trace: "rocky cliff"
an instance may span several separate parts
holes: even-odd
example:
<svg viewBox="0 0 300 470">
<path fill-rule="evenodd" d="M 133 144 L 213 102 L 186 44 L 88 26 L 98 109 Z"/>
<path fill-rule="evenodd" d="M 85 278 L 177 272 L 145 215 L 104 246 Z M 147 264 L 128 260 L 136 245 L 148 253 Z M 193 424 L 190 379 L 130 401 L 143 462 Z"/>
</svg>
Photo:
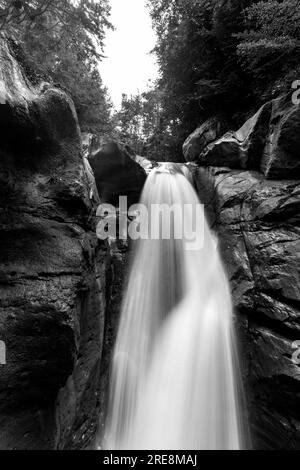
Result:
<svg viewBox="0 0 300 470">
<path fill-rule="evenodd" d="M 241 350 L 243 354 L 243 367 L 248 398 L 254 449 L 300 449 L 300 361 L 295 353 L 300 336 L 300 290 L 299 277 L 300 229 L 299 224 L 300 194 L 299 173 L 300 151 L 300 107 L 294 105 L 288 95 L 267 104 L 237 132 L 230 132 L 212 142 L 206 140 L 207 125 L 190 136 L 184 147 L 185 156 L 197 163 L 189 164 L 201 200 L 204 204 L 212 227 L 219 233 L 220 247 L 231 283 L 241 341 Z M 196 156 L 192 149 L 200 150 Z"/>
<path fill-rule="evenodd" d="M 6 42 L 1 37 L 0 48 L 0 121 L 1 127 L 0 160 L 0 340 L 6 343 L 7 363 L 0 366 L 0 449 L 84 449 L 92 444 L 98 420 L 100 397 L 100 367 L 105 319 L 107 280 L 110 269 L 109 253 L 107 243 L 97 241 L 95 212 L 98 196 L 88 162 L 82 158 L 81 138 L 73 103 L 65 93 L 46 84 L 34 88 L 28 81 Z"/>
<path fill-rule="evenodd" d="M 119 204 L 119 196 L 127 196 L 128 207 L 138 202 L 144 184 L 146 179 L 146 172 L 142 165 L 135 161 L 136 157 L 130 147 L 120 142 L 114 141 L 104 141 L 90 134 L 84 134 L 84 140 L 89 162 L 94 174 L 98 191 L 102 202 L 111 204 L 117 207 Z"/>
</svg>

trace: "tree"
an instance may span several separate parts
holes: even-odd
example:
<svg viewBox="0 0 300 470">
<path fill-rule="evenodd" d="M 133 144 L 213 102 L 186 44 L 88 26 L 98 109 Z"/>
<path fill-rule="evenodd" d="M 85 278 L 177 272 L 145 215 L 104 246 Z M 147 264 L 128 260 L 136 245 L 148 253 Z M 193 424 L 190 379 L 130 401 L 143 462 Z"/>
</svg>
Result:
<svg viewBox="0 0 300 470">
<path fill-rule="evenodd" d="M 95 44 L 92 39 L 96 39 L 97 44 L 102 50 L 105 33 L 105 28 L 111 27 L 108 18 L 110 12 L 110 8 L 108 0 L 23 0 L 0 0 L 0 29 L 4 29 L 11 34 L 15 33 L 19 34 L 20 30 L 31 28 L 35 28 L 41 18 L 46 19 L 44 26 L 51 29 L 56 26 L 63 26 L 70 43 L 80 45 L 80 43 L 77 33 L 83 30 L 93 37 L 89 39 L 89 50 L 95 57 L 99 55 Z"/>
<path fill-rule="evenodd" d="M 154 83 L 147 91 L 141 94 L 131 96 L 123 95 L 121 109 L 115 114 L 114 119 L 117 132 L 116 138 L 126 143 L 138 154 L 147 156 L 147 158 L 157 161 L 168 161 L 177 159 L 171 153 L 173 150 L 173 136 L 169 127 L 165 125 L 162 104 L 162 95 Z"/>
<path fill-rule="evenodd" d="M 110 9 L 108 0 L 100 0 L 96 2 L 92 0 L 38 0 L 18 1 L 0 0 L 0 28 L 10 37 L 18 41 L 23 48 L 25 66 L 34 80 L 47 80 L 63 88 L 70 93 L 74 101 L 82 130 L 105 134 L 111 132 L 111 104 L 107 94 L 107 90 L 103 87 L 99 71 L 99 62 L 102 58 L 105 29 L 111 26 L 108 20 Z"/>
<path fill-rule="evenodd" d="M 122 98 L 121 109 L 116 113 L 115 118 L 116 125 L 118 133 L 118 137 L 121 141 L 125 142 L 134 149 L 136 153 L 141 154 L 143 151 L 145 137 L 143 133 L 143 104 L 141 95 L 137 95 L 129 96 L 123 93 Z"/>
<path fill-rule="evenodd" d="M 238 55 L 243 67 L 252 78 L 253 87 L 256 95 L 261 96 L 263 100 L 268 99 L 274 95 L 284 92 L 290 88 L 291 82 L 300 76 L 300 0 L 287 0 L 285 1 L 261 1 L 255 3 L 245 10 L 245 31 L 239 35 L 240 42 L 237 49 Z"/>
<path fill-rule="evenodd" d="M 299 54 L 300 0 L 263 1 L 253 0 L 149 0 L 148 5 L 157 37 L 156 53 L 160 69 L 160 79 L 157 86 L 161 96 L 162 118 L 165 128 L 172 136 L 172 148 L 170 154 L 180 158 L 182 142 L 194 128 L 210 117 L 218 117 L 229 127 L 237 128 L 264 102 L 289 89 L 292 82 L 300 76 Z"/>
</svg>

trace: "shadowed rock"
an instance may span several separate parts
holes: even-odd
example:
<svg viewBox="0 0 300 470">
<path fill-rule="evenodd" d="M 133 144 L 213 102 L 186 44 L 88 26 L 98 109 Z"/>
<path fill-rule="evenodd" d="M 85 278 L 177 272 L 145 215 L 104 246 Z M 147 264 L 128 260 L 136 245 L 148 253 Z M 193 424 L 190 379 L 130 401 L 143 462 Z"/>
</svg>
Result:
<svg viewBox="0 0 300 470">
<path fill-rule="evenodd" d="M 141 156 L 138 156 L 138 155 L 134 157 L 134 160 L 145 170 L 146 174 L 149 174 L 152 170 L 158 166 L 158 162 L 153 161 Z"/>
<path fill-rule="evenodd" d="M 206 121 L 193 132 L 186 140 L 183 145 L 183 153 L 186 161 L 189 162 L 197 161 L 200 155 L 208 145 L 220 138 L 228 128 L 226 129 L 226 125 L 220 119 L 213 118 Z"/>
<path fill-rule="evenodd" d="M 187 161 L 191 161 L 203 166 L 227 167 L 233 169 L 252 169 L 260 171 L 268 178 L 298 178 L 300 174 L 300 107 L 292 102 L 291 94 L 289 94 L 267 103 L 236 132 L 229 132 L 216 140 L 213 139 L 217 134 L 216 125 L 214 120 L 206 122 L 190 135 L 183 146 L 183 152 Z"/>
<path fill-rule="evenodd" d="M 63 92 L 46 85 L 35 87 L 27 80 L 5 41 L 1 39 L 0 48 L 0 123 L 1 127 L 0 162 L 0 339 L 6 342 L 7 364 L 0 367 L 0 449 L 26 449 L 85 448 L 92 440 L 96 429 L 99 386 L 99 364 L 101 359 L 106 297 L 105 281 L 108 264 L 107 246 L 98 242 L 95 233 L 94 201 L 98 196 L 92 193 L 92 173 L 88 178 L 82 157 L 80 133 L 72 100 Z"/>
<path fill-rule="evenodd" d="M 199 156 L 197 161 L 200 165 L 207 166 L 225 166 L 230 168 L 253 169 L 258 169 L 260 164 L 262 153 L 265 145 L 271 111 L 271 103 L 267 103 L 250 119 L 236 132 L 229 132 L 219 139 L 207 146 Z"/>
<path fill-rule="evenodd" d="M 269 178 L 295 178 L 300 176 L 300 106 L 293 104 L 290 94 L 272 101 L 272 113 L 268 137 L 261 164 L 261 169 L 265 176 Z"/>
<path fill-rule="evenodd" d="M 129 205 L 133 204 L 138 202 L 144 184 L 146 179 L 146 171 L 134 159 L 134 155 L 130 152 L 129 148 L 122 144 L 117 142 L 109 142 L 102 145 L 100 149 L 90 154 L 89 161 L 93 170 L 99 194 L 102 202 L 112 203 L 110 204 L 118 205 L 119 196 L 127 196 Z"/>
</svg>

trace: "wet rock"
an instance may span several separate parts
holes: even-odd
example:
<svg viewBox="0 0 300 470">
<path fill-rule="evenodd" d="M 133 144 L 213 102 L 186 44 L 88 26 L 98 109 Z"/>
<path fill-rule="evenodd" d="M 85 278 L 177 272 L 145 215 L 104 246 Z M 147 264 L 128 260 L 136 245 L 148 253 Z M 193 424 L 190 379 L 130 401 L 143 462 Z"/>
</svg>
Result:
<svg viewBox="0 0 300 470">
<path fill-rule="evenodd" d="M 98 436 L 98 444 L 101 448 L 101 443 L 104 435 L 106 420 L 106 412 L 108 408 L 109 392 L 111 366 L 115 343 L 117 336 L 119 322 L 120 318 L 123 292 L 126 284 L 130 263 L 130 249 L 128 240 L 111 240 L 110 241 L 111 265 L 111 275 L 109 281 L 109 298 L 106 317 L 104 335 L 104 343 L 103 352 L 101 360 L 101 371 L 100 369 L 101 381 L 100 406 Z"/>
<path fill-rule="evenodd" d="M 220 138 L 214 138 L 219 130 L 215 120 L 206 122 L 188 137 L 183 147 L 183 152 L 187 161 L 191 161 L 203 166 L 225 167 L 233 169 L 244 169 L 261 171 L 268 179 L 292 179 L 299 178 L 300 172 L 300 105 L 293 104 L 291 95 L 287 94 L 267 103 L 236 132 L 228 132 Z"/>
<path fill-rule="evenodd" d="M 237 321 L 241 332 L 244 363 L 244 371 L 250 406 L 250 420 L 252 427 L 254 447 L 260 449 L 300 449 L 300 409 L 299 405 L 300 389 L 300 366 L 294 363 L 295 341 L 300 339 L 300 274 L 299 270 L 300 210 L 300 180 L 266 180 L 260 172 L 252 171 L 230 170 L 226 168 L 199 168 L 190 166 L 199 195 L 205 206 L 208 217 L 213 228 L 218 232 L 220 248 L 231 284 Z"/>
<path fill-rule="evenodd" d="M 206 166 L 223 166 L 235 169 L 259 169 L 260 164 L 263 151 L 266 142 L 266 138 L 271 112 L 272 103 L 267 103 L 236 132 L 228 132 L 222 137 L 210 144 L 201 152 L 196 161 L 201 165 Z"/>
<path fill-rule="evenodd" d="M 189 162 L 197 161 L 200 155 L 208 145 L 220 138 L 228 128 L 226 130 L 226 124 L 219 119 L 213 118 L 206 121 L 193 132 L 186 140 L 183 145 L 183 153 L 186 161 Z"/>
<path fill-rule="evenodd" d="M 28 449 L 85 448 L 92 442 L 97 425 L 97 411 L 100 387 L 99 364 L 101 360 L 106 301 L 106 280 L 109 264 L 107 244 L 98 242 L 95 231 L 95 201 L 98 197 L 92 184 L 92 175 L 87 173 L 82 156 L 80 133 L 73 103 L 65 93 L 46 84 L 36 88 L 31 85 L 5 42 L 0 42 L 0 73 L 1 87 L 0 122 L 1 126 L 0 159 L 0 338 L 7 345 L 7 365 L 0 365 L 0 449 Z"/>
<path fill-rule="evenodd" d="M 158 166 L 158 163 L 141 156 L 135 156 L 134 159 L 145 171 L 148 175 L 152 170 Z"/>
<path fill-rule="evenodd" d="M 300 106 L 293 104 L 290 94 L 272 101 L 272 113 L 268 137 L 261 164 L 261 169 L 265 176 L 269 178 L 296 178 L 300 176 Z"/>
</svg>

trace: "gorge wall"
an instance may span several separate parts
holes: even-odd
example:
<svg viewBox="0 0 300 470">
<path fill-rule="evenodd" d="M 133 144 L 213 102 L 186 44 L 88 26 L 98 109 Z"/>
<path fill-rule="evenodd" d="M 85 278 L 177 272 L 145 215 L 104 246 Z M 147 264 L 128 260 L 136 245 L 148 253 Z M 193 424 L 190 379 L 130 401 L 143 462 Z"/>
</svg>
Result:
<svg viewBox="0 0 300 470">
<path fill-rule="evenodd" d="M 267 104 L 237 132 L 228 133 L 216 139 L 215 129 L 207 133 L 207 124 L 201 127 L 187 139 L 184 148 L 186 159 L 194 161 L 189 166 L 193 174 L 196 187 L 213 229 L 219 234 L 220 247 L 231 284 L 238 328 L 240 334 L 244 376 L 249 405 L 249 418 L 252 430 L 253 447 L 257 449 L 300 449 L 300 362 L 297 358 L 296 350 L 300 343 L 300 276 L 299 267 L 300 245 L 300 229 L 299 225 L 300 193 L 299 169 L 300 159 L 300 108 L 292 103 L 290 97 L 286 96 Z"/>
<path fill-rule="evenodd" d="M 0 107 L 1 138 L 0 147 L 0 340 L 6 343 L 7 364 L 0 366 L 0 449 L 85 449 L 92 445 L 98 422 L 100 399 L 100 373 L 110 262 L 108 243 L 97 240 L 95 211 L 99 198 L 88 162 L 82 158 L 81 136 L 73 103 L 65 93 L 46 84 L 35 87 L 28 81 L 5 40 L 0 38 L 0 80 L 1 84 Z"/>
</svg>

